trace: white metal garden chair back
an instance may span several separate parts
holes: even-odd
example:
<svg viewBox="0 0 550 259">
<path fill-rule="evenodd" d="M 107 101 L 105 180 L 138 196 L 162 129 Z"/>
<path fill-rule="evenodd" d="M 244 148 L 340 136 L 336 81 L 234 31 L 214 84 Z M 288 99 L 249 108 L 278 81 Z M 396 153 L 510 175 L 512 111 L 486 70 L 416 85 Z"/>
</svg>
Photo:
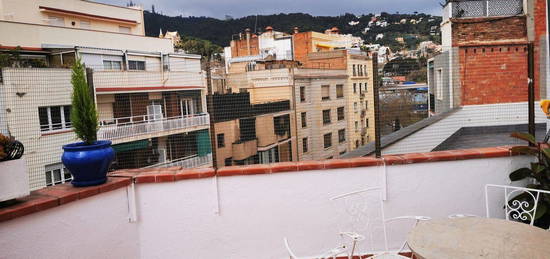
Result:
<svg viewBox="0 0 550 259">
<path fill-rule="evenodd" d="M 346 202 L 361 202 L 361 200 L 354 200 L 350 198 L 373 192 L 376 193 L 377 201 L 370 205 L 368 204 L 346 204 L 346 211 L 350 214 L 353 223 L 366 228 L 378 227 L 382 229 L 383 236 L 384 252 L 370 257 L 368 258 L 376 258 L 380 259 L 385 258 L 408 258 L 403 256 L 399 255 L 407 245 L 405 240 L 398 251 L 394 252 L 390 252 L 388 246 L 387 223 L 404 220 L 414 220 L 414 225 L 421 221 L 429 220 L 432 218 L 420 216 L 403 216 L 387 219 L 385 216 L 382 194 L 382 188 L 378 187 L 373 187 L 362 190 L 351 192 L 331 198 L 332 201 L 341 200 L 346 200 Z M 369 210 L 378 210 L 381 219 L 378 222 L 378 226 L 375 225 L 377 221 L 370 218 L 368 214 Z M 374 238 L 379 238 L 371 236 L 374 232 L 370 231 L 367 238 L 367 242 L 373 242 Z M 358 231 L 363 231 L 363 227 L 357 227 Z M 353 245 L 351 256 L 355 251 Z M 367 203 L 368 199 L 363 201 L 363 203 Z"/>
<path fill-rule="evenodd" d="M 485 187 L 486 217 L 490 218 L 489 197 L 489 189 L 494 188 L 503 190 L 504 205 L 503 206 L 505 210 L 505 216 L 506 220 L 512 220 L 526 222 L 532 226 L 534 223 L 538 202 L 542 195 L 550 194 L 550 191 L 541 190 L 521 187 L 487 184 Z M 525 193 L 527 200 L 511 200 L 518 195 L 523 193 Z"/>
<path fill-rule="evenodd" d="M 333 197 L 330 199 L 337 208 L 338 212 L 343 215 L 338 215 L 338 230 L 341 235 L 343 234 L 351 240 L 348 246 L 350 249 L 350 257 L 352 257 L 358 252 L 358 246 L 362 245 L 362 248 L 366 249 L 366 245 L 373 245 L 380 236 L 386 237 L 385 229 L 383 226 L 384 218 L 384 214 L 380 187 L 373 187 L 365 189 L 351 192 Z M 386 240 L 383 241 L 384 248 L 386 248 Z M 382 232 L 381 235 L 377 234 L 377 230 Z M 360 245 L 359 242 L 367 240 Z"/>
</svg>

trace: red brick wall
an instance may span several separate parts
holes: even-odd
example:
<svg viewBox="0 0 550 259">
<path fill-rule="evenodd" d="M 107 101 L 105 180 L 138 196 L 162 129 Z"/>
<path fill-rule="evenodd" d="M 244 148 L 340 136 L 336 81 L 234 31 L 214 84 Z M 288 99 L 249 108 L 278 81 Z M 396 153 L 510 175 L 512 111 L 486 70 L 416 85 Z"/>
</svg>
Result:
<svg viewBox="0 0 550 259">
<path fill-rule="evenodd" d="M 475 45 L 498 42 L 505 43 L 502 41 L 511 42 L 527 42 L 527 33 L 526 16 L 512 16 L 514 17 L 502 18 L 489 18 L 485 17 L 479 18 L 468 18 L 452 19 L 452 46 Z"/>
<path fill-rule="evenodd" d="M 294 53 L 295 60 L 299 61 L 302 65 L 302 67 L 309 68 L 334 69 L 347 69 L 347 58 L 345 54 L 339 57 L 318 59 L 309 59 L 308 54 L 313 52 L 312 47 L 312 32 L 302 32 L 293 35 Z"/>
<path fill-rule="evenodd" d="M 244 38 L 240 40 L 236 40 L 232 41 L 231 46 L 231 51 L 232 57 L 236 57 L 255 55 L 259 55 L 259 39 L 256 37 L 251 37 L 250 42 L 250 55 L 248 53 L 247 43 L 246 36 L 244 36 Z"/>
<path fill-rule="evenodd" d="M 461 47 L 459 51 L 460 65 L 460 75 L 462 88 L 462 105 L 491 104 L 527 101 L 528 96 L 527 73 L 527 45 L 500 45 L 481 47 Z"/>
</svg>

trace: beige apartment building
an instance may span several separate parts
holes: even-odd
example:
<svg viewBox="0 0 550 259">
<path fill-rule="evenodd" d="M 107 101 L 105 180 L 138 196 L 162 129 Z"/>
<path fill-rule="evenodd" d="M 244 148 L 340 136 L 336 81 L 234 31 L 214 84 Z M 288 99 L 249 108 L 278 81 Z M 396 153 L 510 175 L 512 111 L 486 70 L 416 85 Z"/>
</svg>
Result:
<svg viewBox="0 0 550 259">
<path fill-rule="evenodd" d="M 209 133 L 209 115 L 206 111 L 206 90 L 200 64 L 200 56 L 174 52 L 172 40 L 144 36 L 143 10 L 138 7 L 121 7 L 80 0 L 32 0 L 26 1 L 0 0 L 0 51 L 11 56 L 15 50 L 19 59 L 8 67 L 0 68 L 0 130 L 15 137 L 25 145 L 26 152 L 24 157 L 27 163 L 31 188 L 37 189 L 47 185 L 54 185 L 70 180 L 70 175 L 61 163 L 62 145 L 77 141 L 70 123 L 71 101 L 70 67 L 79 57 L 87 68 L 88 81 L 94 91 L 100 119 L 99 139 L 111 140 L 116 153 L 114 168 L 132 168 L 177 166 L 190 167 L 213 166 Z"/>
<path fill-rule="evenodd" d="M 296 139 L 294 135 L 296 131 L 294 113 L 291 109 L 289 100 L 267 102 L 254 104 L 250 104 L 250 93 L 233 93 L 231 94 L 217 94 L 213 96 L 213 109 L 210 114 L 215 126 L 216 142 L 214 146 L 216 150 L 216 163 L 218 167 L 235 165 L 264 164 L 297 160 L 297 154 L 294 143 Z"/>
<path fill-rule="evenodd" d="M 264 102 L 276 100 L 294 100 L 293 107 L 296 118 L 296 128 L 298 159 L 305 160 L 335 158 L 374 140 L 374 90 L 373 63 L 368 53 L 359 50 L 362 43 L 360 38 L 342 34 L 335 28 L 329 29 L 325 33 L 311 32 L 300 32 L 295 28 L 293 35 L 277 32 L 269 27 L 261 35 L 254 35 L 247 31 L 237 40 L 233 40 L 230 46 L 225 48 L 225 52 L 228 88 L 233 92 L 250 92 L 251 102 Z"/>
</svg>

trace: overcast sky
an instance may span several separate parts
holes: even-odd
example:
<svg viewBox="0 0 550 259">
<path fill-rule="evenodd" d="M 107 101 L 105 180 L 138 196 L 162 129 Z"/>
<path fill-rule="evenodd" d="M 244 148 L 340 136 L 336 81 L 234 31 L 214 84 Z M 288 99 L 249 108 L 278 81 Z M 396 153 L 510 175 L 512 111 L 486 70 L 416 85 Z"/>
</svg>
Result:
<svg viewBox="0 0 550 259">
<path fill-rule="evenodd" d="M 437 15 L 441 15 L 441 8 L 439 4 L 445 0 L 132 0 L 134 3 L 142 5 L 146 10 L 150 10 L 154 3 L 156 11 L 173 16 L 179 15 L 188 16 L 206 16 L 220 18 L 224 18 L 226 14 L 235 18 L 257 14 L 268 14 L 298 12 L 308 13 L 314 15 L 337 15 L 347 13 L 361 14 L 376 13 L 384 11 L 391 13 L 399 12 L 402 13 L 411 13 L 415 11 Z M 120 5 L 126 5 L 130 0 L 95 0 L 95 1 Z"/>
</svg>

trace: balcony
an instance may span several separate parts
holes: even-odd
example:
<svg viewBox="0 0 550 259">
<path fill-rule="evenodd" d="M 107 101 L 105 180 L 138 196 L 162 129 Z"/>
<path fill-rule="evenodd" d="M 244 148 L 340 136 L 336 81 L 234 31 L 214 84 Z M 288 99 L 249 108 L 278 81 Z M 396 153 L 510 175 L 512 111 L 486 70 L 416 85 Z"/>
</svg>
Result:
<svg viewBox="0 0 550 259">
<path fill-rule="evenodd" d="M 189 89 L 203 89 L 202 73 L 198 72 L 188 72 L 164 71 L 166 72 L 154 71 L 94 71 L 94 85 L 97 92 L 102 94 L 107 93 L 142 91 L 163 91 Z"/>
<path fill-rule="evenodd" d="M 386 218 L 404 215 L 421 215 L 442 219 L 452 214 L 460 213 L 484 216 L 486 212 L 483 200 L 485 183 L 507 184 L 509 171 L 530 165 L 531 157 L 511 156 L 508 148 L 487 148 L 482 149 L 389 156 L 382 159 L 368 158 L 231 167 L 219 169 L 139 169 L 114 172 L 107 184 L 98 187 L 76 188 L 65 185 L 55 186 L 38 191 L 21 203 L 0 210 L 1 258 L 72 258 L 81 255 L 90 258 L 222 258 L 230 256 L 236 258 L 288 258 L 283 242 L 283 237 L 289 237 L 297 254 L 314 254 L 338 243 L 340 226 L 356 222 L 338 216 L 345 210 L 328 199 L 336 195 L 375 186 L 382 186 Z M 399 249 L 410 228 L 408 224 L 398 224 L 388 230 L 390 249 Z M 362 243 L 357 253 L 368 254 L 380 250 L 379 243 Z M 503 212 L 501 204 L 493 203 L 489 209 Z M 76 218 L 78 222 L 63 224 L 64 220 Z M 383 234 L 376 232 L 372 237 L 377 240 Z M 63 250 L 50 244 L 63 243 Z M 66 238 L 80 234 L 80 238 Z M 211 242 L 214 236 L 218 242 Z"/>
<path fill-rule="evenodd" d="M 252 140 L 244 141 L 240 141 L 232 144 L 233 160 L 243 160 L 257 154 L 257 148 L 258 142 L 257 138 Z"/>
<path fill-rule="evenodd" d="M 111 140 L 114 144 L 169 135 L 198 130 L 207 129 L 209 125 L 209 114 L 196 114 L 198 115 L 182 116 L 159 119 L 155 119 L 151 116 L 147 115 L 112 119 L 101 122 L 99 131 L 98 132 L 98 139 Z"/>
<path fill-rule="evenodd" d="M 175 167 L 190 168 L 188 169 L 194 168 L 198 168 L 212 166 L 212 155 L 211 153 L 205 156 L 201 156 L 195 155 L 178 159 L 157 164 L 147 167 L 145 168 L 162 168 Z"/>
</svg>

